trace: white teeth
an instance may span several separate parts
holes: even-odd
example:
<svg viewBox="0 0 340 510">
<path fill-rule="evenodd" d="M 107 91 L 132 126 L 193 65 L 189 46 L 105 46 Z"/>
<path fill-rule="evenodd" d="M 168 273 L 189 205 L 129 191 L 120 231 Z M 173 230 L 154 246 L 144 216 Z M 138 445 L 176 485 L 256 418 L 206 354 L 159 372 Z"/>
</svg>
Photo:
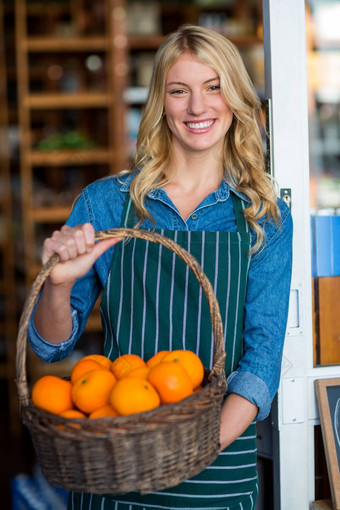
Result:
<svg viewBox="0 0 340 510">
<path fill-rule="evenodd" d="M 200 129 L 210 127 L 214 122 L 214 120 L 210 120 L 212 121 L 207 121 L 196 123 L 191 123 L 187 122 L 186 125 L 191 129 Z"/>
</svg>

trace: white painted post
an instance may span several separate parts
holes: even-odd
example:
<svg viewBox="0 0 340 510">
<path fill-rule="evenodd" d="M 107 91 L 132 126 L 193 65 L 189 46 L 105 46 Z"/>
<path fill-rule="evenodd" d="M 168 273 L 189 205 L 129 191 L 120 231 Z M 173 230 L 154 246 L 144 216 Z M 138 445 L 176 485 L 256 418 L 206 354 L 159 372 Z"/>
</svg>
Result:
<svg viewBox="0 0 340 510">
<path fill-rule="evenodd" d="M 266 86 L 266 96 L 272 100 L 272 149 L 273 173 L 280 188 L 290 189 L 292 197 L 291 206 L 294 224 L 294 256 L 290 311 L 284 354 L 281 382 L 277 400 L 272 412 L 273 419 L 274 489 L 274 510 L 307 510 L 314 496 L 314 484 L 313 435 L 308 427 L 307 374 L 312 369 L 313 357 L 311 294 L 310 230 L 309 191 L 308 124 L 306 71 L 304 0 L 263 0 Z"/>
</svg>

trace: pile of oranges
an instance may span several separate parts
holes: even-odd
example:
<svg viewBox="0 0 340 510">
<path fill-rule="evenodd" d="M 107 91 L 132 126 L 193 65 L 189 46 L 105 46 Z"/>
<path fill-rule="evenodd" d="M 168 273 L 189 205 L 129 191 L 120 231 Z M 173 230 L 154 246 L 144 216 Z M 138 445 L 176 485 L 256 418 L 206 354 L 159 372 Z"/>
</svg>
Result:
<svg viewBox="0 0 340 510">
<path fill-rule="evenodd" d="M 35 406 L 49 412 L 68 418 L 98 418 L 108 416 L 128 415 L 151 410 L 163 404 L 178 402 L 195 392 L 200 390 L 204 374 L 203 364 L 198 356 L 190 350 L 175 350 L 173 351 L 161 351 L 157 353 L 147 361 L 135 354 L 124 354 L 112 361 L 105 356 L 97 354 L 88 355 L 76 362 L 72 369 L 70 380 L 51 375 L 42 376 L 34 385 L 32 391 L 32 401 Z"/>
</svg>

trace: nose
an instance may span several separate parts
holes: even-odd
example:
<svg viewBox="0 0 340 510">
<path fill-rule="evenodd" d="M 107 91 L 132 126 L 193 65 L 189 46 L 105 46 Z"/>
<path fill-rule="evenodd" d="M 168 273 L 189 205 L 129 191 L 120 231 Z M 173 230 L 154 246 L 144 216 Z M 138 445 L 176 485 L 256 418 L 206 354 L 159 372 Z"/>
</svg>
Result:
<svg viewBox="0 0 340 510">
<path fill-rule="evenodd" d="M 206 108 L 204 97 L 202 93 L 200 92 L 196 92 L 192 91 L 190 94 L 189 98 L 188 107 L 188 113 L 189 113 L 196 116 L 202 115 Z"/>
</svg>

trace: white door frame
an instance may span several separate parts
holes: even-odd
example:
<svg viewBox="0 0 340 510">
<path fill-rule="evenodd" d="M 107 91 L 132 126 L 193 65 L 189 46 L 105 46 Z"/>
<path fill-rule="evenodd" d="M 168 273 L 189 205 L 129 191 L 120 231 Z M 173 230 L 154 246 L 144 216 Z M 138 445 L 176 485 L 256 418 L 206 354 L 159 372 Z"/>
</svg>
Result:
<svg viewBox="0 0 340 510">
<path fill-rule="evenodd" d="M 314 425 L 319 423 L 314 387 L 314 379 L 339 376 L 340 366 L 313 368 L 313 350 L 310 229 L 308 125 L 305 32 L 305 0 L 263 0 L 264 45 L 265 55 L 266 97 L 271 99 L 271 156 L 274 175 L 280 188 L 290 189 L 292 196 L 292 211 L 294 226 L 294 255 L 290 310 L 285 344 L 280 387 L 272 411 L 274 478 L 274 510 L 308 510 L 314 498 Z"/>
</svg>

